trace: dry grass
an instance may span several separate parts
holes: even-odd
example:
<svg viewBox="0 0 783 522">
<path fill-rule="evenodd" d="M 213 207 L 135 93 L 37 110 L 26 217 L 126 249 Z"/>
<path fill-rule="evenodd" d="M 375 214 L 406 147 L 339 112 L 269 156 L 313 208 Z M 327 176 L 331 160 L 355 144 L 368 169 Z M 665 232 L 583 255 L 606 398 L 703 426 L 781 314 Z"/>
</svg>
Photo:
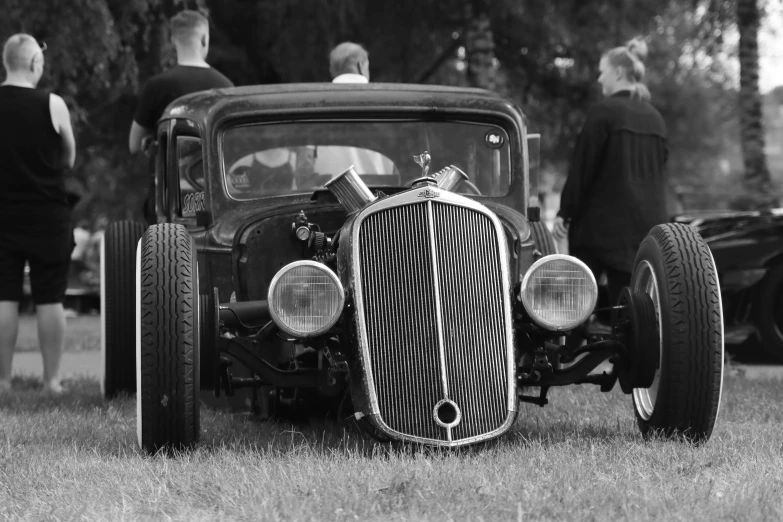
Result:
<svg viewBox="0 0 783 522">
<path fill-rule="evenodd" d="M 497 441 L 468 450 L 450 451 L 379 445 L 349 427 L 315 420 L 308 426 L 287 426 L 209 410 L 202 417 L 202 442 L 197 450 L 174 457 L 141 455 L 135 443 L 135 399 L 104 402 L 94 381 L 73 381 L 66 397 L 46 396 L 32 379 L 19 379 L 11 393 L 0 396 L 0 517 L 25 520 L 142 520 L 619 520 L 783 520 L 783 430 L 783 391 L 777 381 L 749 381 L 735 376 L 726 380 L 720 423 L 710 443 L 700 447 L 665 441 L 644 442 L 637 433 L 629 399 L 617 390 L 606 395 L 589 386 L 552 391 L 552 404 L 544 409 L 523 404 L 514 432 Z"/>
</svg>

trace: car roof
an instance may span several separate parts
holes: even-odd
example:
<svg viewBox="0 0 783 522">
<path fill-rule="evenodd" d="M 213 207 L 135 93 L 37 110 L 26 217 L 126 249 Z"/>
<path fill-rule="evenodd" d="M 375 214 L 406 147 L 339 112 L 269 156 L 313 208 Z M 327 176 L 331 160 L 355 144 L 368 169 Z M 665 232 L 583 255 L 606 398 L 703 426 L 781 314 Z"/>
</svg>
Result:
<svg viewBox="0 0 783 522">
<path fill-rule="evenodd" d="M 355 113 L 370 112 L 475 112 L 504 113 L 512 117 L 524 117 L 520 109 L 508 99 L 496 93 L 482 89 L 433 85 L 385 83 L 354 84 L 334 83 L 300 83 L 245 86 L 210 90 L 185 95 L 173 101 L 166 109 L 161 119 L 187 119 L 208 127 L 212 122 L 235 116 L 254 114 L 303 114 L 344 110 Z"/>
</svg>

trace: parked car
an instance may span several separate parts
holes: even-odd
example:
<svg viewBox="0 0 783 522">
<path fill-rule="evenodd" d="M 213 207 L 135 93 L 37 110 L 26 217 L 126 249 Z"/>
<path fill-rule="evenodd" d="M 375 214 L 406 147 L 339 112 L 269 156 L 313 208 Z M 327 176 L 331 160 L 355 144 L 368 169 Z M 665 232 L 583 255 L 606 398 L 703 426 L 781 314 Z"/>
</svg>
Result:
<svg viewBox="0 0 783 522">
<path fill-rule="evenodd" d="M 529 202 L 538 171 L 529 169 L 537 140 L 528 141 L 525 115 L 505 97 L 484 90 L 411 85 L 304 84 L 231 88 L 187 95 L 171 104 L 160 121 L 155 148 L 157 224 L 116 222 L 107 229 L 103 246 L 104 394 L 136 391 L 138 442 L 147 452 L 191 446 L 199 440 L 199 389 L 229 394 L 242 387 L 260 388 L 271 412 L 313 407 L 349 416 L 378 439 L 456 448 L 506 434 L 522 413 L 519 403 L 546 404 L 550 387 L 594 383 L 607 392 L 617 383 L 631 396 L 641 433 L 708 440 L 717 417 L 722 383 L 723 349 L 719 283 L 709 248 L 694 229 L 678 223 L 656 227 L 639 249 L 631 287 L 624 291 L 611 332 L 595 331 L 589 319 L 596 309 L 597 287 L 594 276 L 580 260 L 557 253 L 552 237 Z M 248 367 L 253 377 L 235 377 L 236 366 Z M 590 373 L 607 360 L 614 362 L 610 371 Z M 561 341 L 572 337 L 587 341 L 581 345 Z"/>
<path fill-rule="evenodd" d="M 762 346 L 771 354 L 783 362 L 783 208 L 769 210 L 745 212 L 706 212 L 675 217 L 674 222 L 690 224 L 707 242 L 713 253 L 719 274 L 723 301 L 724 319 L 727 329 L 727 341 L 740 342 L 756 332 Z"/>
</svg>

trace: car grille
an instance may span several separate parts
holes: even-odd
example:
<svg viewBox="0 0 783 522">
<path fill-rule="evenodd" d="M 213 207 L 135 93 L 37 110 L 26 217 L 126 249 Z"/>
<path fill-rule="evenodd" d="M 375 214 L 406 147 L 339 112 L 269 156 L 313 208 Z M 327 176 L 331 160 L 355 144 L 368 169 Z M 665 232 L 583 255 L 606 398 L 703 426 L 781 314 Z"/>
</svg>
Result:
<svg viewBox="0 0 783 522">
<path fill-rule="evenodd" d="M 367 350 L 379 415 L 389 429 L 412 438 L 450 443 L 477 438 L 502 428 L 509 418 L 509 351 L 512 347 L 504 305 L 506 301 L 502 252 L 494 223 L 489 216 L 473 209 L 431 201 L 380 210 L 362 220 L 359 231 L 358 265 L 361 271 L 361 287 Z M 448 397 L 461 411 L 461 421 L 452 427 L 444 427 L 433 418 L 436 405 Z"/>
</svg>

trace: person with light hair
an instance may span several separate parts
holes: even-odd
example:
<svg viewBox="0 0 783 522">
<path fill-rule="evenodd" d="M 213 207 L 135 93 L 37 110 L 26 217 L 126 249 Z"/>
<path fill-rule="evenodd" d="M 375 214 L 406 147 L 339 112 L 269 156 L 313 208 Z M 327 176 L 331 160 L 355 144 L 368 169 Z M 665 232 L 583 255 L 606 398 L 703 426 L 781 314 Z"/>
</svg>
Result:
<svg viewBox="0 0 783 522">
<path fill-rule="evenodd" d="M 177 65 L 173 68 L 149 79 L 142 90 L 129 133 L 129 149 L 132 154 L 142 150 L 142 145 L 147 137 L 152 136 L 156 132 L 158 120 L 162 115 L 167 105 L 177 98 L 190 93 L 217 88 L 233 87 L 233 83 L 222 74 L 210 66 L 206 61 L 209 49 L 209 24 L 207 18 L 196 10 L 184 10 L 173 16 L 170 22 L 171 41 L 176 49 Z M 145 216 L 150 223 L 155 223 L 154 200 L 154 179 L 151 178 L 149 191 L 145 206 Z"/>
<path fill-rule="evenodd" d="M 630 284 L 634 260 L 639 246 L 651 228 L 668 220 L 665 195 L 666 179 L 665 167 L 668 157 L 666 125 L 660 113 L 650 104 L 650 92 L 644 82 L 647 45 L 642 39 L 636 38 L 626 44 L 607 51 L 600 59 L 598 81 L 605 99 L 590 108 L 575 147 L 553 232 L 557 239 L 568 237 L 569 252 L 586 263 L 598 280 L 602 272 L 606 274 L 611 305 L 615 304 L 622 288 Z"/>
<path fill-rule="evenodd" d="M 63 392 L 59 374 L 65 336 L 66 323 L 63 305 L 73 245 L 71 210 L 64 184 L 64 172 L 75 164 L 76 146 L 68 108 L 62 97 L 36 89 L 43 73 L 45 45 L 41 45 L 29 34 L 14 34 L 4 44 L 2 57 L 7 79 L 0 85 L 0 222 L 8 224 L 0 230 L 0 392 L 10 388 L 13 356 L 18 334 L 19 316 L 19 303 L 22 299 L 25 265 L 29 263 L 31 292 L 36 309 L 39 343 L 43 359 L 43 379 L 45 389 L 55 393 Z"/>
<path fill-rule="evenodd" d="M 368 53 L 361 45 L 351 42 L 343 42 L 335 47 L 331 52 L 329 58 L 329 69 L 334 83 L 368 83 L 370 78 Z"/>
</svg>

